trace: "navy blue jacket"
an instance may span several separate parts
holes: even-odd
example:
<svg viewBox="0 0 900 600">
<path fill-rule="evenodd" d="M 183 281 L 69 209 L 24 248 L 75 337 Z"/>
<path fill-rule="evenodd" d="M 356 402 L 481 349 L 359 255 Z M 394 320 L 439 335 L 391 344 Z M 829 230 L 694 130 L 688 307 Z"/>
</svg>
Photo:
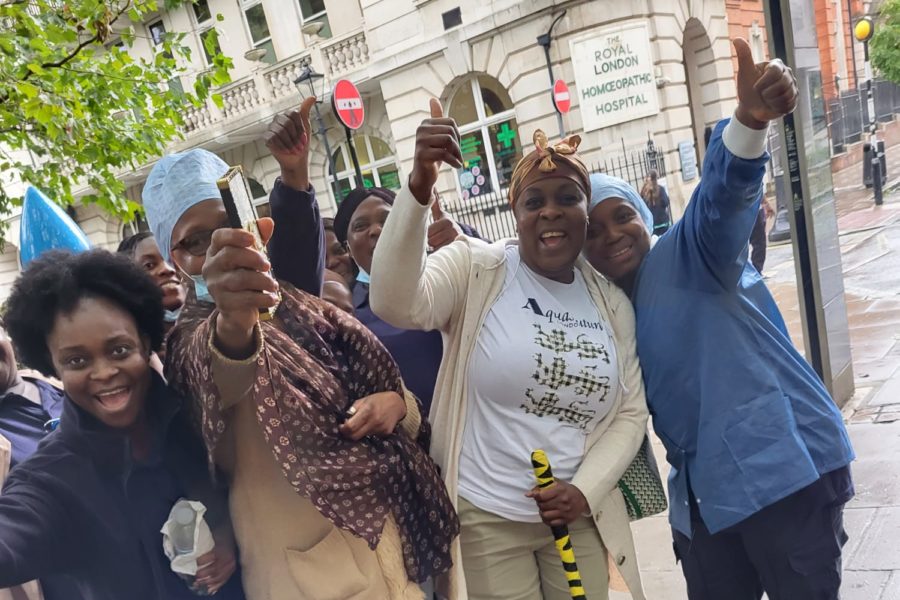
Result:
<svg viewBox="0 0 900 600">
<path fill-rule="evenodd" d="M 357 281 L 352 291 L 356 318 L 373 332 L 389 352 L 399 367 L 405 386 L 421 401 L 423 418 L 428 418 L 437 377 L 443 354 L 443 341 L 441 333 L 436 330 L 429 331 L 407 330 L 394 327 L 376 315 L 369 306 L 369 285 Z"/>
<path fill-rule="evenodd" d="M 213 530 L 227 518 L 227 497 L 211 482 L 203 446 L 181 409 L 181 402 L 156 375 L 147 399 L 149 414 L 158 437 L 157 449 L 145 463 L 132 461 L 128 437 L 107 427 L 66 399 L 59 429 L 45 438 L 36 452 L 11 472 L 0 497 L 0 589 L 52 574 L 65 574 L 78 585 L 81 596 L 88 600 L 183 600 L 198 598 L 169 568 L 163 552 L 160 530 L 173 504 L 182 496 L 201 501 L 208 507 L 207 519 Z M 231 600 L 244 600 L 239 576 L 235 575 L 216 597 Z"/>
</svg>

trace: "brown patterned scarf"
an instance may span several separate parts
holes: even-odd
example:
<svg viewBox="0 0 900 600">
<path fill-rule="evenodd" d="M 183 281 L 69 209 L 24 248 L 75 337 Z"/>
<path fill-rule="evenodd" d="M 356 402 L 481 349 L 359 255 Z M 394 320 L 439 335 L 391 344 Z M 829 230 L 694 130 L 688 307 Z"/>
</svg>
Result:
<svg viewBox="0 0 900 600">
<path fill-rule="evenodd" d="M 366 540 L 372 550 L 377 546 L 387 517 L 392 516 L 400 532 L 406 569 L 411 580 L 418 582 L 448 571 L 451 565 L 450 545 L 459 531 L 459 522 L 435 465 L 426 452 L 430 428 L 423 417 L 418 442 L 398 433 L 386 438 L 370 437 L 358 442 L 343 438 L 338 430 L 346 411 L 356 399 L 381 391 L 403 391 L 399 370 L 387 350 L 363 324 L 329 304 L 281 281 L 282 300 L 274 319 L 261 324 L 264 343 L 251 396 L 264 437 L 284 475 L 298 494 L 309 499 L 322 515 L 338 527 Z M 214 306 L 197 302 L 192 292 L 168 341 L 167 374 L 172 385 L 186 397 L 193 397 L 200 410 L 200 425 L 211 461 L 226 426 L 211 373 L 210 331 Z"/>
</svg>

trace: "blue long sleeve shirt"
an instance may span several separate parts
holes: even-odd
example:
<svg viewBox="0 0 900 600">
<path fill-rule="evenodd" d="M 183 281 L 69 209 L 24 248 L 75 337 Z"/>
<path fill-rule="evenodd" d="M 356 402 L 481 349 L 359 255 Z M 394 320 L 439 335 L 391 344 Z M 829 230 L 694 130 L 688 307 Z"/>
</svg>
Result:
<svg viewBox="0 0 900 600">
<path fill-rule="evenodd" d="M 715 534 L 816 481 L 822 475 L 851 463 L 854 454 L 839 411 L 816 373 L 793 346 L 778 307 L 758 272 L 748 263 L 748 240 L 759 209 L 767 154 L 754 159 L 739 158 L 723 144 L 724 120 L 715 129 L 704 161 L 703 178 L 680 221 L 658 241 L 644 261 L 634 288 L 638 346 L 654 428 L 664 443 L 672 469 L 669 481 L 671 525 L 690 537 L 690 492 L 694 495 L 704 524 Z"/>
</svg>

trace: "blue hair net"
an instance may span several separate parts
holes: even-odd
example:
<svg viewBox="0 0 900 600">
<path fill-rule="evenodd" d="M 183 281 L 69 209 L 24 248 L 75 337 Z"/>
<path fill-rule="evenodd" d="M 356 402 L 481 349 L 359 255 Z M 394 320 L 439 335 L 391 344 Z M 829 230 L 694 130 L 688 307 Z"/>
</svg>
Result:
<svg viewBox="0 0 900 600">
<path fill-rule="evenodd" d="M 599 173 L 590 175 L 591 189 L 591 196 L 588 209 L 589 213 L 601 202 L 610 198 L 619 198 L 631 205 L 640 216 L 647 229 L 652 233 L 654 228 L 654 221 L 653 216 L 646 204 L 634 188 L 627 182 L 619 178 Z"/>
<path fill-rule="evenodd" d="M 204 149 L 194 149 L 186 152 L 167 155 L 158 161 L 150 173 L 143 189 L 142 198 L 149 226 L 155 237 L 162 256 L 169 263 L 172 244 L 172 234 L 175 226 L 182 215 L 193 206 L 205 200 L 222 198 L 216 183 L 226 173 L 229 167 L 221 158 Z"/>
</svg>

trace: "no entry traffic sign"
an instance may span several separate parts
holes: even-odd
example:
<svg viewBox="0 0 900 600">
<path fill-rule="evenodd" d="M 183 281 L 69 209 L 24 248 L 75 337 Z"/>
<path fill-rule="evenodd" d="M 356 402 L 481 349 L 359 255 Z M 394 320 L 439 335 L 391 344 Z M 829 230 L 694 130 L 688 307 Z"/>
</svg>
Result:
<svg viewBox="0 0 900 600">
<path fill-rule="evenodd" d="M 348 80 L 343 79 L 336 82 L 332 95 L 332 102 L 335 113 L 339 120 L 347 127 L 354 130 L 359 129 L 362 125 L 364 121 L 364 108 L 361 96 L 358 90 L 354 84 Z"/>
<path fill-rule="evenodd" d="M 558 79 L 554 83 L 552 93 L 553 91 L 553 101 L 556 108 L 562 115 L 568 113 L 571 107 L 571 102 L 569 89 L 565 81 Z"/>
</svg>

